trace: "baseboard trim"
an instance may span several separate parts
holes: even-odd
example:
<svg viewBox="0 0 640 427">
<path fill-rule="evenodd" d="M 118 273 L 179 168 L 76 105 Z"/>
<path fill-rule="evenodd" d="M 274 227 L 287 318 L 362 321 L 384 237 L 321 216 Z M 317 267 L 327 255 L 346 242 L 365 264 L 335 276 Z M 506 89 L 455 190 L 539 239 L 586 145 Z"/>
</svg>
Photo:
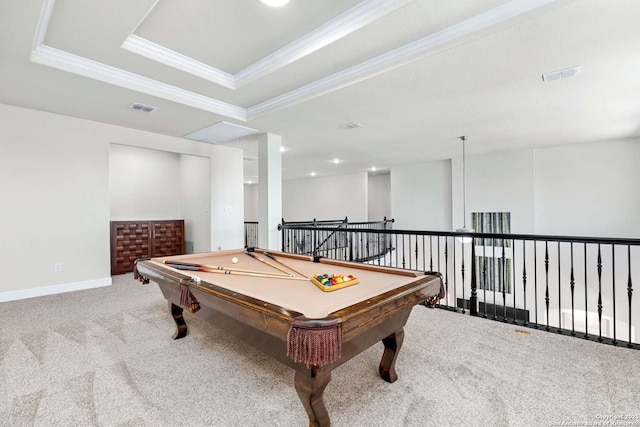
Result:
<svg viewBox="0 0 640 427">
<path fill-rule="evenodd" d="M 108 286 L 112 285 L 112 278 L 110 277 L 91 280 L 63 284 L 40 287 L 21 290 L 2 292 L 0 294 L 0 302 L 5 302 L 25 299 L 30 298 L 76 291 Z"/>
</svg>

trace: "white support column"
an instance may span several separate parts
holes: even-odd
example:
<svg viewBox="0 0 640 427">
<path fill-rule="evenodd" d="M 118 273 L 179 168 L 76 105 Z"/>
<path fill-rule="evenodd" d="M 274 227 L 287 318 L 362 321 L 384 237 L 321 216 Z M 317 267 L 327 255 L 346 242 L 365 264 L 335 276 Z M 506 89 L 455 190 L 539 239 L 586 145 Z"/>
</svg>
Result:
<svg viewBox="0 0 640 427">
<path fill-rule="evenodd" d="M 275 250 L 281 250 L 281 240 L 277 227 L 281 220 L 282 212 L 282 198 L 281 145 L 282 138 L 278 135 L 272 134 L 262 134 L 258 136 L 259 156 L 259 183 L 258 188 L 259 192 L 258 196 L 259 202 L 259 229 L 258 244 L 261 248 Z"/>
</svg>

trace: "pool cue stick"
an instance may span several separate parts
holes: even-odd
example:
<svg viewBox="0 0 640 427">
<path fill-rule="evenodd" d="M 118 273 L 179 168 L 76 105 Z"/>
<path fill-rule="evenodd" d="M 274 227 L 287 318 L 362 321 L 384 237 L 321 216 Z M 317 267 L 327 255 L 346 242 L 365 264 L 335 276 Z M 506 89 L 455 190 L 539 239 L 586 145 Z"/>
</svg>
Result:
<svg viewBox="0 0 640 427">
<path fill-rule="evenodd" d="M 264 255 L 287 268 L 303 277 L 308 278 L 310 278 L 309 277 L 297 270 L 291 267 L 278 259 L 271 254 L 267 252 L 264 252 Z"/>
<path fill-rule="evenodd" d="M 285 273 L 289 276 L 293 276 L 290 272 L 283 269 L 267 261 L 251 252 L 246 251 L 246 254 L 259 261 L 276 269 Z"/>
<path fill-rule="evenodd" d="M 271 275 L 263 273 L 248 273 L 233 271 L 213 269 L 209 269 L 201 267 L 180 265 L 168 265 L 173 268 L 184 271 L 194 271 L 219 274 L 234 275 L 245 276 L 258 277 L 272 279 L 278 279 L 301 280 L 307 281 L 310 279 L 297 277 L 281 275 Z"/>
<path fill-rule="evenodd" d="M 193 263 L 181 261 L 164 260 L 163 263 L 170 265 L 179 265 L 193 267 L 200 267 L 208 269 L 214 269 L 226 271 L 233 271 L 249 273 L 254 273 L 271 275 L 281 277 L 292 276 L 289 274 L 285 275 L 280 273 L 266 273 L 261 271 L 245 269 L 234 268 L 230 267 L 218 266 L 214 266 L 203 264 Z"/>
</svg>

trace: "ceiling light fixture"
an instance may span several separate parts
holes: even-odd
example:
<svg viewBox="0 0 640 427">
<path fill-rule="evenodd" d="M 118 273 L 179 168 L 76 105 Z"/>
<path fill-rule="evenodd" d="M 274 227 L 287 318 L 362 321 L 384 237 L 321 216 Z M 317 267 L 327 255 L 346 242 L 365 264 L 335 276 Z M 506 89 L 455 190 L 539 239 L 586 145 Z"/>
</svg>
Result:
<svg viewBox="0 0 640 427">
<path fill-rule="evenodd" d="M 280 152 L 283 153 L 287 151 L 287 148 L 283 146 L 280 147 Z"/>
<path fill-rule="evenodd" d="M 310 175 L 311 177 L 315 177 L 316 175 L 316 173 L 315 172 L 311 172 Z"/>
<path fill-rule="evenodd" d="M 259 0 L 264 4 L 273 7 L 281 7 L 289 3 L 289 0 Z"/>
<path fill-rule="evenodd" d="M 341 163 L 341 160 L 337 158 L 336 158 L 331 161 L 335 164 L 337 164 Z"/>
<path fill-rule="evenodd" d="M 460 136 L 459 139 L 462 140 L 463 156 L 462 156 L 463 190 L 463 227 L 455 230 L 456 232 L 461 233 L 472 233 L 476 230 L 466 227 L 466 155 L 465 148 L 467 136 Z M 460 236 L 456 238 L 464 244 L 472 242 L 473 238 L 468 236 Z"/>
</svg>

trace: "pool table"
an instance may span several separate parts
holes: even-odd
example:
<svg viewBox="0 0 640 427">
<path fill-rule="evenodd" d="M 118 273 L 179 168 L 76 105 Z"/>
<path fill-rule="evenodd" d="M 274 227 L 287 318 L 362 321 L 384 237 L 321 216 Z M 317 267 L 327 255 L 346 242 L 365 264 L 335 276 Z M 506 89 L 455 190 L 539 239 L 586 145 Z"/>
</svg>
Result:
<svg viewBox="0 0 640 427">
<path fill-rule="evenodd" d="M 241 249 L 216 252 L 136 260 L 134 276 L 143 283 L 156 282 L 169 303 L 170 311 L 177 326 L 173 339 L 183 338 L 188 332 L 182 312 L 185 308 L 294 369 L 294 386 L 308 415 L 310 426 L 330 426 L 329 416 L 323 401 L 323 391 L 329 382 L 332 370 L 380 341 L 385 345 L 378 372 L 385 381 L 394 382 L 397 378 L 395 364 L 404 336 L 403 329 L 414 305 L 428 302 L 432 304 L 441 296 L 442 281 L 440 273 L 413 271 L 256 249 Z M 321 288 L 308 279 L 317 274 L 354 276 L 359 283 L 340 289 Z"/>
</svg>

